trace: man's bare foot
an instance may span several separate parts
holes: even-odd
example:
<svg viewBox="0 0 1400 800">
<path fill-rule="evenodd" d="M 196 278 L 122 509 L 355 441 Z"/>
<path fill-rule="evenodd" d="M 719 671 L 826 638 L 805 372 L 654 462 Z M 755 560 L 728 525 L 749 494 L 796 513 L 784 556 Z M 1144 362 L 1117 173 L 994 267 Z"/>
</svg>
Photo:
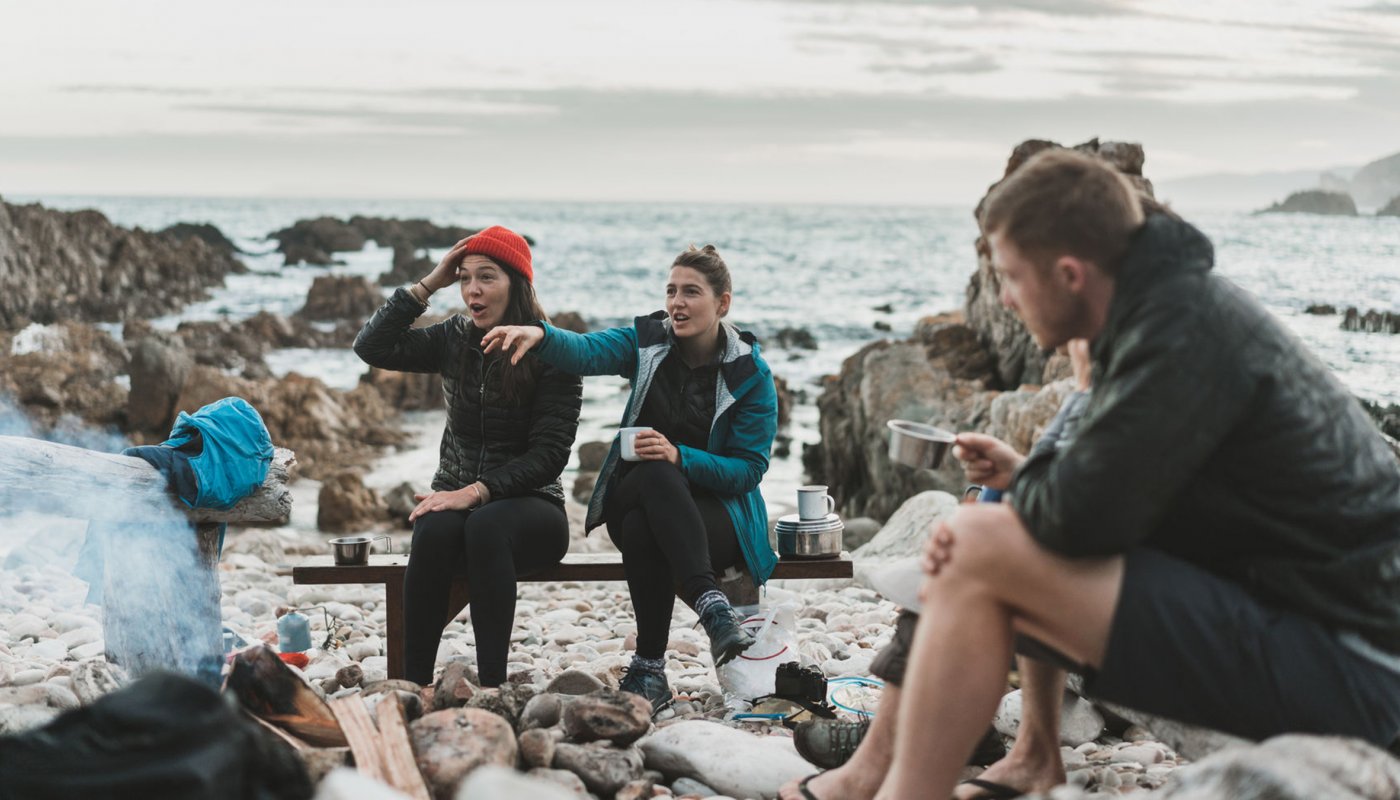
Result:
<svg viewBox="0 0 1400 800">
<path fill-rule="evenodd" d="M 1038 758 L 1018 756 L 1014 753 L 994 763 L 976 777 L 980 779 L 1010 787 L 1025 793 L 1043 792 L 1066 782 L 1066 774 L 1057 748 L 1053 757 Z M 988 796 L 985 789 L 970 784 L 959 786 L 953 795 L 956 800 L 966 800 Z"/>
<path fill-rule="evenodd" d="M 884 770 L 864 768 L 854 760 L 838 768 L 823 772 L 812 778 L 807 785 L 807 791 L 818 800 L 870 800 L 879 789 L 884 777 Z M 798 787 L 801 780 L 793 780 L 783 785 L 779 791 L 779 800 L 806 800 Z"/>
</svg>

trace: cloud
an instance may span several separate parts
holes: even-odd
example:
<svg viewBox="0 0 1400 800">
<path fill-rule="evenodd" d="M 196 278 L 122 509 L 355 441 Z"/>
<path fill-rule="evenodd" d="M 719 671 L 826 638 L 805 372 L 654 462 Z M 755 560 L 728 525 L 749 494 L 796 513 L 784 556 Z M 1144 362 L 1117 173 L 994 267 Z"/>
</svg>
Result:
<svg viewBox="0 0 1400 800">
<path fill-rule="evenodd" d="M 951 75 L 996 72 L 1000 66 L 998 61 L 989 54 L 979 54 L 951 60 L 927 60 L 920 62 L 888 62 L 873 64 L 870 69 L 877 73 L 900 73 L 912 75 Z"/>
<path fill-rule="evenodd" d="M 864 0 L 857 2 L 850 0 L 768 0 L 772 2 L 795 3 L 811 5 L 872 6 L 909 6 L 963 9 L 973 9 L 982 14 L 996 14 L 1010 12 L 1032 12 L 1054 16 L 1115 16 L 1133 13 L 1130 3 L 1111 0 Z"/>
</svg>

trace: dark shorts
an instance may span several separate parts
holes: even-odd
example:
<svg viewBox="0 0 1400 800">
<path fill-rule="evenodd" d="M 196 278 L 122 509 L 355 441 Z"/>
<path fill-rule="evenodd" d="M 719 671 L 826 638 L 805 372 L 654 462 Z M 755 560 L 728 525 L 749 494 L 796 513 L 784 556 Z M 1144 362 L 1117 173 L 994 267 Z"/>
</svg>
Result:
<svg viewBox="0 0 1400 800">
<path fill-rule="evenodd" d="M 1400 731 L 1400 672 L 1381 666 L 1344 643 L 1334 631 L 1313 620 L 1266 605 L 1238 585 L 1159 551 L 1141 548 L 1126 554 L 1123 584 L 1102 668 L 1073 670 L 1085 674 L 1085 688 L 1091 697 L 1146 712 L 1254 739 L 1290 732 L 1339 734 L 1358 737 L 1382 746 L 1390 745 Z M 902 683 L 917 617 L 905 611 L 897 622 L 894 638 L 871 666 L 876 675 L 897 686 Z M 1069 664 L 1039 643 L 1022 641 L 1016 649 L 1023 654 Z"/>
</svg>

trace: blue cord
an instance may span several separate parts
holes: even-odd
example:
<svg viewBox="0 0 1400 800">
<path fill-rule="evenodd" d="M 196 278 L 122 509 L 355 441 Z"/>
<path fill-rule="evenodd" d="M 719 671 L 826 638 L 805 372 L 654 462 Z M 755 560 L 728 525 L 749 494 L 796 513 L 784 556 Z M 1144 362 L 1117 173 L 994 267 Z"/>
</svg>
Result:
<svg viewBox="0 0 1400 800">
<path fill-rule="evenodd" d="M 853 708 L 845 705 L 834 699 L 834 692 L 829 689 L 834 684 L 854 684 L 874 688 L 882 688 L 884 683 L 878 680 L 854 676 L 848 676 L 828 680 L 828 702 L 840 709 L 864 717 L 871 717 L 875 716 L 874 712 Z"/>
</svg>

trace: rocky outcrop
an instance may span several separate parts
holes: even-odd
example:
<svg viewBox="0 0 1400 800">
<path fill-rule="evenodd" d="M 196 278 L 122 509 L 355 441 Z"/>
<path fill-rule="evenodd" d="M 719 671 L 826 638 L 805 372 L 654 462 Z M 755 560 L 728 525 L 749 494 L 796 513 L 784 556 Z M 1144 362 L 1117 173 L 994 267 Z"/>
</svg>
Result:
<svg viewBox="0 0 1400 800">
<path fill-rule="evenodd" d="M 360 323 L 371 315 L 384 303 L 384 296 L 380 289 L 363 277 L 322 275 L 315 278 L 308 292 L 304 307 L 297 312 L 296 316 L 313 321 L 354 320 Z"/>
<path fill-rule="evenodd" d="M 0 397 L 8 396 L 23 407 L 29 421 L 42 429 L 61 428 L 65 430 L 91 425 L 101 428 L 125 427 L 127 392 L 117 381 L 117 376 L 128 372 L 130 359 L 127 349 L 101 330 L 79 323 L 70 322 L 54 326 L 30 328 L 18 335 L 0 333 Z"/>
<path fill-rule="evenodd" d="M 220 285 L 228 274 L 247 270 L 231 253 L 212 247 L 201 238 L 118 227 L 97 211 L 66 212 L 47 209 L 38 204 L 18 205 L 0 202 L 0 330 L 18 330 L 31 322 L 50 323 L 57 321 L 108 322 L 163 316 L 207 295 L 207 288 Z"/>
<path fill-rule="evenodd" d="M 1348 193 L 1318 190 L 1306 190 L 1291 194 L 1284 200 L 1256 213 L 1264 214 L 1271 213 L 1301 213 L 1342 216 L 1356 216 L 1358 213 L 1355 201 Z"/>
<path fill-rule="evenodd" d="M 413 283 L 430 274 L 436 263 L 429 257 L 419 255 L 419 247 L 401 243 L 394 245 L 391 269 L 378 277 L 377 283 L 382 286 L 395 286 Z"/>
<path fill-rule="evenodd" d="M 826 377 L 819 400 L 821 443 L 803 449 L 804 466 L 813 480 L 828 485 L 842 515 L 886 519 L 908 498 L 922 491 L 941 490 L 960 497 L 966 481 L 960 467 L 951 457 L 936 471 L 912 469 L 889 461 L 887 421 L 906 418 L 954 431 L 977 430 L 1002 438 L 1024 452 L 1051 418 L 1070 389 L 1068 359 L 1040 351 L 1016 316 L 1000 305 L 998 284 L 984 239 L 976 244 L 977 268 L 970 281 L 964 311 L 926 317 L 916 325 L 913 337 L 903 341 L 879 341 L 869 344 L 843 362 L 839 375 Z M 1153 188 L 1140 172 L 1145 158 L 1140 145 L 1092 140 L 1074 148 L 1101 157 L 1124 174 L 1149 197 Z M 1006 171 L 1007 177 L 1035 154 L 1061 145 L 1036 139 L 1022 143 L 1013 152 Z"/>
<path fill-rule="evenodd" d="M 1355 307 L 1348 307 L 1343 314 L 1343 318 L 1340 326 L 1342 330 L 1358 332 L 1400 333 L 1400 314 L 1375 310 L 1369 310 L 1363 313 Z"/>
<path fill-rule="evenodd" d="M 323 483 L 319 491 L 317 505 L 317 527 L 320 531 L 337 533 L 362 531 L 384 521 L 388 513 L 388 506 L 378 493 L 364 485 L 362 477 L 357 471 L 347 470 L 328 477 Z"/>
<path fill-rule="evenodd" d="M 177 223 L 161 230 L 160 234 L 178 241 L 194 238 L 199 239 L 216 251 L 232 256 L 242 252 L 218 227 L 208 223 Z"/>
<path fill-rule="evenodd" d="M 356 216 L 346 221 L 331 217 L 299 220 L 290 227 L 271 233 L 268 238 L 278 240 L 277 251 L 284 253 L 284 263 L 289 265 L 301 262 L 316 265 L 334 264 L 333 253 L 361 251 L 367 241 L 373 241 L 381 247 L 394 247 L 396 252 L 394 272 L 406 267 L 417 251 L 426 248 L 447 248 L 479 230 L 457 226 L 441 226 L 424 219 L 405 219 Z M 380 280 L 385 286 L 407 281 L 388 281 Z M 428 273 L 424 272 L 409 279 L 414 280 Z M 525 235 L 526 241 L 533 245 L 533 240 Z"/>
<path fill-rule="evenodd" d="M 979 340 L 996 361 L 996 388 L 1014 388 L 1022 384 L 1041 382 L 1047 358 L 1025 330 L 1019 319 L 999 302 L 1000 285 L 991 266 L 990 252 L 984 239 L 979 237 L 976 244 L 977 268 L 968 286 L 964 308 L 967 323 L 977 334 Z M 1141 173 L 1146 156 L 1140 144 L 1103 141 L 1095 139 L 1072 148 L 1100 157 L 1122 172 L 1145 195 L 1152 197 L 1152 185 Z M 1017 146 L 1010 157 L 1002 181 L 1035 154 L 1062 146 L 1050 141 L 1030 140 Z M 978 204 L 975 215 L 979 217 L 985 197 Z"/>
<path fill-rule="evenodd" d="M 1377 216 L 1387 216 L 1400 217 L 1400 195 L 1397 195 L 1377 211 Z"/>
<path fill-rule="evenodd" d="M 557 328 L 578 333 L 588 333 L 590 329 L 588 324 L 582 315 L 572 310 L 550 315 L 550 323 Z"/>
</svg>

